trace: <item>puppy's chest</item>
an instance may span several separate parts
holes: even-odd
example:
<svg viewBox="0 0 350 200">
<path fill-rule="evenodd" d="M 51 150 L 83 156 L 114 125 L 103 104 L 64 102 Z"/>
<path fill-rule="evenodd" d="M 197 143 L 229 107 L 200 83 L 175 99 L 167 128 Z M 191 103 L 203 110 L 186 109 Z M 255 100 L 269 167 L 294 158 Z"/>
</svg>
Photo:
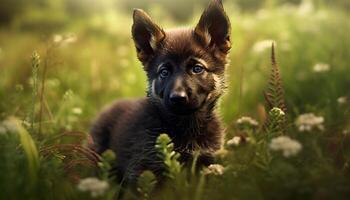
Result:
<svg viewBox="0 0 350 200">
<path fill-rule="evenodd" d="M 221 135 L 219 126 L 215 126 L 212 121 L 211 124 L 215 127 L 211 127 L 206 124 L 200 124 L 190 123 L 174 124 L 171 126 L 164 126 L 157 130 L 163 130 L 158 133 L 167 133 L 171 138 L 177 152 L 184 153 L 192 153 L 195 151 L 208 152 L 217 150 L 218 143 L 220 143 L 218 135 Z"/>
</svg>

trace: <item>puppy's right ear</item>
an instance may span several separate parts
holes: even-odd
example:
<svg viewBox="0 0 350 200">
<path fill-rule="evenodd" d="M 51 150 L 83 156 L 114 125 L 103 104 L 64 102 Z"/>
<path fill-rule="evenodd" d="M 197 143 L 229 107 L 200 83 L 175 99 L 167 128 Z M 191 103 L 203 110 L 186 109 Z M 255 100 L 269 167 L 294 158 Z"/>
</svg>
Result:
<svg viewBox="0 0 350 200">
<path fill-rule="evenodd" d="M 135 9 L 133 15 L 132 36 L 136 47 L 138 59 L 143 63 L 144 63 L 148 61 L 150 57 L 152 57 L 156 49 L 159 45 L 164 39 L 165 37 L 165 33 L 159 26 L 154 23 L 151 19 L 143 10 L 139 9 Z"/>
</svg>

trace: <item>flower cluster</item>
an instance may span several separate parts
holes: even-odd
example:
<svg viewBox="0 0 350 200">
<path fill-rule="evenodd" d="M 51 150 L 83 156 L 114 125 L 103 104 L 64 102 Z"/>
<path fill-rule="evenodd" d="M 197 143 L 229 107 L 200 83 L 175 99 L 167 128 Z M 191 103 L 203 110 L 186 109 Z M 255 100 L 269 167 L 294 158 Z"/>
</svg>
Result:
<svg viewBox="0 0 350 200">
<path fill-rule="evenodd" d="M 311 113 L 306 113 L 301 115 L 296 119 L 295 124 L 297 126 L 298 130 L 302 132 L 309 131 L 314 130 L 312 129 L 324 130 L 323 121 L 324 123 L 324 118 L 321 116 L 316 116 L 315 114 Z"/>
<path fill-rule="evenodd" d="M 315 9 L 315 7 L 312 1 L 308 0 L 302 0 L 299 6 L 298 10 L 298 14 L 302 16 L 304 16 L 312 13 Z"/>
<path fill-rule="evenodd" d="M 71 33 L 67 34 L 63 34 L 65 35 L 58 34 L 55 34 L 53 37 L 53 42 L 58 44 L 62 44 L 67 45 L 65 44 L 75 43 L 77 40 L 77 36 L 75 34 Z"/>
<path fill-rule="evenodd" d="M 72 113 L 76 115 L 81 115 L 83 112 L 81 108 L 79 107 L 76 107 L 72 108 Z"/>
<path fill-rule="evenodd" d="M 338 98 L 337 99 L 338 104 L 342 105 L 347 103 L 348 100 L 346 96 L 342 96 Z"/>
<path fill-rule="evenodd" d="M 252 51 L 256 53 L 260 53 L 266 50 L 266 49 L 270 49 L 272 44 L 273 43 L 277 43 L 273 40 L 269 39 L 265 40 L 264 40 L 256 42 L 252 48 Z"/>
<path fill-rule="evenodd" d="M 286 136 L 280 136 L 276 138 L 274 138 L 272 139 L 269 145 L 270 149 L 274 151 L 282 151 L 284 157 L 288 157 L 293 156 L 297 154 L 301 151 L 302 147 L 302 145 L 296 140 L 294 140 Z"/>
<path fill-rule="evenodd" d="M 239 146 L 239 145 L 241 142 L 241 137 L 239 136 L 234 136 L 233 138 L 227 141 L 227 145 L 230 146 Z"/>
<path fill-rule="evenodd" d="M 236 122 L 239 127 L 244 129 L 245 128 L 254 128 L 258 126 L 260 124 L 254 119 L 250 117 L 244 116 L 240 118 L 236 121 Z"/>
<path fill-rule="evenodd" d="M 91 196 L 94 197 L 98 197 L 103 196 L 106 191 L 109 187 L 109 186 L 108 182 L 100 180 L 94 177 L 90 177 L 80 180 L 80 181 L 77 187 L 78 187 L 79 190 L 85 192 L 90 192 Z"/>
<path fill-rule="evenodd" d="M 277 107 L 273 107 L 269 112 L 269 116 L 270 120 L 274 122 L 275 123 L 280 124 L 284 122 L 285 118 L 285 114 L 283 110 Z"/>
<path fill-rule="evenodd" d="M 277 116 L 282 117 L 280 116 L 285 116 L 285 114 L 283 110 L 277 107 L 273 107 L 270 111 L 270 113 L 272 113 Z"/>
<path fill-rule="evenodd" d="M 283 110 L 277 107 L 273 107 L 269 112 L 269 116 L 268 131 L 273 135 L 280 135 L 284 132 L 285 122 L 285 114 Z"/>
<path fill-rule="evenodd" d="M 329 64 L 323 63 L 318 63 L 313 66 L 313 71 L 317 73 L 319 73 L 326 72 L 330 70 L 330 68 Z"/>
<path fill-rule="evenodd" d="M 0 122 L 0 136 L 1 134 L 3 135 L 10 132 L 11 133 L 17 132 L 18 131 L 17 128 L 16 124 L 11 120 L 5 120 L 2 122 Z"/>
<path fill-rule="evenodd" d="M 209 165 L 204 171 L 204 174 L 222 175 L 223 174 L 225 169 L 222 165 L 218 164 L 213 164 Z"/>
</svg>

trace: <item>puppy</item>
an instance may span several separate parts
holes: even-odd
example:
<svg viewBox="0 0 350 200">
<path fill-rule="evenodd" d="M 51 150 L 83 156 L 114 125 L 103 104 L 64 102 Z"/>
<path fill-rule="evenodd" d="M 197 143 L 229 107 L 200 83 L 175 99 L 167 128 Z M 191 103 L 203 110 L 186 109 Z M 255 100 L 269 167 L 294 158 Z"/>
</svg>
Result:
<svg viewBox="0 0 350 200">
<path fill-rule="evenodd" d="M 161 178 L 164 168 L 155 148 L 155 142 L 160 133 L 167 133 L 174 144 L 175 150 L 181 154 L 181 162 L 190 162 L 193 152 L 200 152 L 199 163 L 206 165 L 210 164 L 213 154 L 222 146 L 223 133 L 220 120 L 215 112 L 216 103 L 225 90 L 225 68 L 228 63 L 228 54 L 231 47 L 230 38 L 230 23 L 220 0 L 212 0 L 201 16 L 197 25 L 193 28 L 187 28 L 164 30 L 152 21 L 150 17 L 143 11 L 135 8 L 133 15 L 132 35 L 135 45 L 138 57 L 148 78 L 148 90 L 146 97 L 134 100 L 119 101 L 111 105 L 101 113 L 93 125 L 91 133 L 94 143 L 91 147 L 96 153 L 101 153 L 108 149 L 114 150 L 117 158 L 114 171 L 121 182 L 135 183 L 139 175 L 145 170 L 150 170 Z"/>
</svg>

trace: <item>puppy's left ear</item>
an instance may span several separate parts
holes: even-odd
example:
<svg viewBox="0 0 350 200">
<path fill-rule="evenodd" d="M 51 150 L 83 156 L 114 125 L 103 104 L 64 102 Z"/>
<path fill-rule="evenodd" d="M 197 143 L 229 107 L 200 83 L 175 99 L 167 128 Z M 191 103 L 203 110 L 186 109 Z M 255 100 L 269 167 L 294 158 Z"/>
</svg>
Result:
<svg viewBox="0 0 350 200">
<path fill-rule="evenodd" d="M 214 46 L 214 48 L 217 48 L 224 53 L 228 53 L 229 49 L 231 48 L 230 35 L 230 22 L 224 10 L 221 0 L 212 0 L 207 8 L 203 13 L 197 25 L 194 30 L 196 36 L 199 38 L 200 42 L 206 46 Z"/>
</svg>

